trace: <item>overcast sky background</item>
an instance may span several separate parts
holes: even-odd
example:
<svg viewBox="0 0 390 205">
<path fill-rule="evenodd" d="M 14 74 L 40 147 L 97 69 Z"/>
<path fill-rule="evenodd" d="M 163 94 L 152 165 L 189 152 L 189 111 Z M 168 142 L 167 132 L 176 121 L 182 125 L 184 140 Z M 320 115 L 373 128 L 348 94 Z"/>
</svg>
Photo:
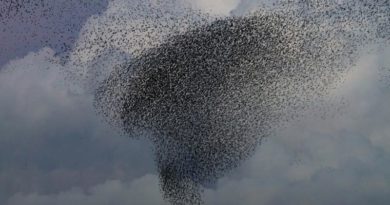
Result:
<svg viewBox="0 0 390 205">
<path fill-rule="evenodd" d="M 131 1 L 117 0 L 108 3 L 104 1 L 99 6 L 87 5 L 82 15 L 75 16 L 76 0 L 69 2 L 69 9 L 63 11 L 60 17 L 48 19 L 38 18 L 39 26 L 33 27 L 18 18 L 0 23 L 0 204 L 11 205 L 92 205 L 125 204 L 137 205 L 164 204 L 160 193 L 150 145 L 147 141 L 130 139 L 117 133 L 96 114 L 92 105 L 93 97 L 88 91 L 71 88 L 62 71 L 70 68 L 51 61 L 61 49 L 59 41 L 71 45 L 84 37 L 79 32 L 96 23 L 92 18 L 104 19 L 127 6 L 131 7 Z M 253 157 L 218 181 L 216 188 L 206 189 L 204 194 L 205 202 L 210 205 L 307 204 L 341 204 L 345 205 L 390 204 L 390 85 L 382 77 L 384 73 L 377 70 L 384 66 L 390 66 L 390 48 L 383 51 L 362 56 L 343 86 L 333 92 L 333 96 L 343 96 L 346 103 L 337 115 L 324 118 L 312 114 L 317 112 L 312 109 L 302 121 L 291 123 L 264 142 Z M 228 15 L 233 9 L 237 13 L 250 9 L 258 2 L 254 0 L 223 0 L 214 1 L 198 0 L 191 3 L 198 8 L 219 15 Z M 65 29 L 63 25 L 71 25 L 66 37 L 58 37 L 54 30 Z M 36 35 L 30 36 L 31 32 L 23 29 L 36 29 Z M 53 5 L 60 4 L 65 1 L 55 0 Z M 342 105 L 328 106 L 336 110 Z M 49 43 L 41 40 L 47 38 Z"/>
</svg>

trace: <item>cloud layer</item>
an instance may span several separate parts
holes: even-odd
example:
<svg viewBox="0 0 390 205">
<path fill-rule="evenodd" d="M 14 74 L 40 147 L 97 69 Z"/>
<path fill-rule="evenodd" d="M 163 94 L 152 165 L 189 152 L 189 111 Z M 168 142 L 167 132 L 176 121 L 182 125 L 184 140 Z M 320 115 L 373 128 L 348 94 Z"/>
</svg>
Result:
<svg viewBox="0 0 390 205">
<path fill-rule="evenodd" d="M 22 59 L 11 62 L 0 72 L 0 173 L 0 203 L 4 204 L 7 198 L 16 193 L 35 193 L 48 194 L 66 190 L 72 187 L 86 188 L 113 179 L 130 180 L 154 172 L 151 155 L 146 150 L 150 150 L 150 144 L 140 141 L 130 141 L 125 136 L 120 136 L 97 117 L 93 108 L 91 95 L 81 93 L 76 89 L 69 89 L 69 85 L 64 79 L 60 66 L 52 64 L 47 60 L 53 57 L 53 51 L 49 49 L 44 49 L 36 53 L 31 53 Z"/>
<path fill-rule="evenodd" d="M 20 60 L 11 62 L 0 74 L 0 107 L 3 112 L 0 116 L 1 124 L 1 190 L 3 202 L 9 205 L 76 204 L 74 205 L 119 203 L 140 205 L 145 204 L 164 204 L 158 188 L 158 177 L 155 175 L 149 148 L 147 144 L 115 136 L 114 132 L 100 123 L 92 108 L 90 96 L 72 93 L 63 83 L 62 76 L 57 68 L 45 60 L 53 55 L 51 50 L 45 49 L 36 54 L 32 53 Z M 346 103 L 340 115 L 324 119 L 309 114 L 307 118 L 288 127 L 265 142 L 258 150 L 256 154 L 241 167 L 222 179 L 212 188 L 207 188 L 204 194 L 206 204 L 309 204 L 387 204 L 390 200 L 390 167 L 387 163 L 389 159 L 390 141 L 388 123 L 390 119 L 390 111 L 387 106 L 390 98 L 386 85 L 381 84 L 374 68 L 390 63 L 386 58 L 390 51 L 381 54 L 363 57 L 350 75 L 345 85 L 333 95 L 345 96 Z"/>
<path fill-rule="evenodd" d="M 92 96 L 79 87 L 71 85 L 64 78 L 64 67 L 51 63 L 55 50 L 39 46 L 34 49 L 39 51 L 25 55 L 30 49 L 9 57 L 15 60 L 0 68 L 0 204 L 15 205 L 27 205 L 72 204 L 77 205 L 102 204 L 164 204 L 159 188 L 149 142 L 132 140 L 119 135 L 96 115 L 92 105 Z M 390 51 L 386 50 L 382 53 L 361 58 L 354 72 L 349 75 L 346 83 L 333 95 L 344 96 L 346 103 L 335 117 L 322 118 L 316 115 L 317 111 L 313 110 L 302 121 L 292 124 L 267 140 L 259 148 L 254 157 L 246 161 L 244 165 L 205 190 L 204 196 L 206 204 L 214 205 L 223 204 L 245 204 L 249 205 L 266 204 L 390 204 L 390 132 L 389 128 L 390 112 L 388 105 L 390 101 L 389 87 L 380 83 L 376 68 L 382 65 L 390 66 L 388 58 Z M 210 4 L 200 0 L 196 5 L 205 9 L 213 8 L 216 14 L 224 15 L 236 5 L 236 1 L 231 1 L 226 5 L 220 6 L 214 3 Z M 330 108 L 340 108 L 331 104 Z"/>
</svg>

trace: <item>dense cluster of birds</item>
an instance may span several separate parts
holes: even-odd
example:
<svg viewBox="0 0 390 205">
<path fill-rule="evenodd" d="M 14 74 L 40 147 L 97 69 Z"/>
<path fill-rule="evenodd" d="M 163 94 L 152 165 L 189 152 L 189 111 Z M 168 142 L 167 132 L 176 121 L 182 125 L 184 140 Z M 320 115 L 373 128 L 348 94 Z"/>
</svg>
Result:
<svg viewBox="0 0 390 205">
<path fill-rule="evenodd" d="M 285 122 L 297 118 L 304 109 L 318 102 L 329 90 L 340 82 L 358 56 L 362 45 L 389 40 L 388 28 L 390 7 L 389 1 L 357 1 L 341 3 L 322 1 L 299 1 L 293 3 L 281 3 L 273 10 L 259 10 L 249 15 L 215 19 L 205 23 L 196 24 L 182 33 L 165 38 L 159 45 L 144 50 L 130 61 L 115 68 L 107 79 L 102 82 L 96 93 L 96 108 L 112 123 L 122 128 L 124 132 L 132 136 L 147 136 L 153 143 L 163 194 L 173 204 L 200 204 L 202 187 L 215 181 L 251 155 L 262 140 Z"/>
<path fill-rule="evenodd" d="M 104 18 L 92 18 L 87 22 L 89 26 L 82 29 L 77 41 L 70 48 L 71 52 L 60 55 L 60 63 L 64 64 L 68 74 L 76 81 L 82 81 L 95 92 L 95 108 L 112 125 L 119 128 L 127 135 L 133 137 L 147 137 L 154 145 L 155 160 L 160 178 L 161 189 L 165 199 L 174 205 L 189 204 L 202 204 L 201 194 L 204 187 L 213 183 L 251 156 L 263 139 L 287 122 L 298 119 L 304 110 L 312 106 L 321 109 L 320 101 L 333 88 L 339 84 L 362 52 L 365 45 L 376 44 L 388 45 L 390 38 L 390 0 L 347 0 L 343 1 L 329 0 L 324 1 L 308 0 L 279 1 L 270 8 L 259 8 L 245 15 L 226 17 L 217 17 L 178 5 L 178 0 L 163 1 L 133 1 L 131 9 L 118 9 L 113 12 L 107 11 Z M 1 15 L 13 15 L 4 10 Z"/>
<path fill-rule="evenodd" d="M 147 136 L 153 143 L 163 194 L 173 204 L 200 204 L 202 187 L 215 181 L 251 155 L 264 137 L 268 136 L 284 122 L 297 118 L 302 110 L 315 103 L 340 81 L 359 55 L 361 45 L 388 39 L 388 32 L 384 28 L 389 24 L 389 1 L 349 2 L 342 4 L 334 2 L 310 3 L 301 1 L 283 4 L 273 10 L 259 10 L 246 16 L 222 18 L 195 24 L 183 33 L 167 37 L 159 45 L 144 50 L 127 63 L 117 66 L 96 91 L 96 106 L 101 113 L 131 136 Z"/>
</svg>

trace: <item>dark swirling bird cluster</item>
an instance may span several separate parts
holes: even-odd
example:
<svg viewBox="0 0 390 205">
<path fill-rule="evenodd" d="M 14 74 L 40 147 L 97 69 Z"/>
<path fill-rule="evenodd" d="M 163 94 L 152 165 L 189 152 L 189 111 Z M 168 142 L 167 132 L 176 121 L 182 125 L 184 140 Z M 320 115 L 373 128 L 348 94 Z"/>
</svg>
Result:
<svg viewBox="0 0 390 205">
<path fill-rule="evenodd" d="M 213 182 L 252 155 L 259 143 L 284 122 L 296 119 L 305 108 L 317 102 L 335 85 L 340 82 L 358 56 L 362 45 L 389 41 L 389 1 L 347 1 L 343 3 L 332 1 L 298 1 L 293 3 L 280 3 L 272 10 L 259 10 L 249 15 L 215 19 L 190 26 L 185 32 L 169 36 L 158 45 L 143 50 L 130 61 L 115 68 L 107 79 L 102 82 L 96 93 L 96 107 L 110 122 L 122 128 L 124 132 L 132 136 L 147 136 L 154 144 L 154 152 L 164 197 L 173 204 L 200 204 L 202 187 Z"/>
<path fill-rule="evenodd" d="M 227 17 L 217 17 L 179 6 L 178 0 L 163 1 L 134 1 L 133 10 L 119 9 L 117 13 L 105 12 L 106 19 L 89 18 L 89 27 L 82 29 L 78 41 L 72 39 L 60 57 L 60 62 L 68 67 L 67 73 L 76 81 L 82 81 L 95 90 L 95 108 L 111 124 L 119 128 L 127 135 L 133 137 L 146 137 L 152 142 L 163 195 L 166 200 L 175 205 L 202 203 L 201 194 L 204 187 L 213 183 L 252 155 L 262 140 L 287 122 L 298 119 L 303 111 L 311 106 L 322 108 L 318 104 L 327 93 L 341 82 L 361 53 L 365 45 L 376 44 L 388 45 L 390 38 L 390 0 L 328 0 L 324 1 L 306 0 L 280 1 L 268 9 L 260 8 L 246 15 Z M 23 5 L 32 4 L 40 8 L 39 12 L 44 16 L 52 13 L 44 6 L 46 1 L 7 1 L 0 8 L 2 19 L 9 18 L 29 8 Z M 30 10 L 22 14 L 31 15 Z"/>
<path fill-rule="evenodd" d="M 161 188 L 165 198 L 173 204 L 201 204 L 201 191 L 203 186 L 213 182 L 252 155 L 259 143 L 284 122 L 297 118 L 302 110 L 316 102 L 341 80 L 358 56 L 361 45 L 389 41 L 389 1 L 352 1 L 341 3 L 326 1 L 298 1 L 293 3 L 280 3 L 272 10 L 259 10 L 246 16 L 219 18 L 206 23 L 196 24 L 182 33 L 167 37 L 161 44 L 144 50 L 130 61 L 122 65 L 117 66 L 106 80 L 102 82 L 96 93 L 96 108 L 112 123 L 120 127 L 130 136 L 147 136 L 154 144 L 155 158 L 160 176 Z"/>
</svg>

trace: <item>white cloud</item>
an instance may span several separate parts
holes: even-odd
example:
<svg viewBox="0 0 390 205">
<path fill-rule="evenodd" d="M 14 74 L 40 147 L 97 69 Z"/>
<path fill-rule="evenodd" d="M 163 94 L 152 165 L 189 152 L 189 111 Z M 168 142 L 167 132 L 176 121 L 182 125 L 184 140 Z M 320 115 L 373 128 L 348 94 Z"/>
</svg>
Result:
<svg viewBox="0 0 390 205">
<path fill-rule="evenodd" d="M 232 10 L 233 10 L 240 4 L 240 0 L 195 0 L 190 2 L 198 8 L 206 12 L 217 15 L 228 16 Z"/>
</svg>

